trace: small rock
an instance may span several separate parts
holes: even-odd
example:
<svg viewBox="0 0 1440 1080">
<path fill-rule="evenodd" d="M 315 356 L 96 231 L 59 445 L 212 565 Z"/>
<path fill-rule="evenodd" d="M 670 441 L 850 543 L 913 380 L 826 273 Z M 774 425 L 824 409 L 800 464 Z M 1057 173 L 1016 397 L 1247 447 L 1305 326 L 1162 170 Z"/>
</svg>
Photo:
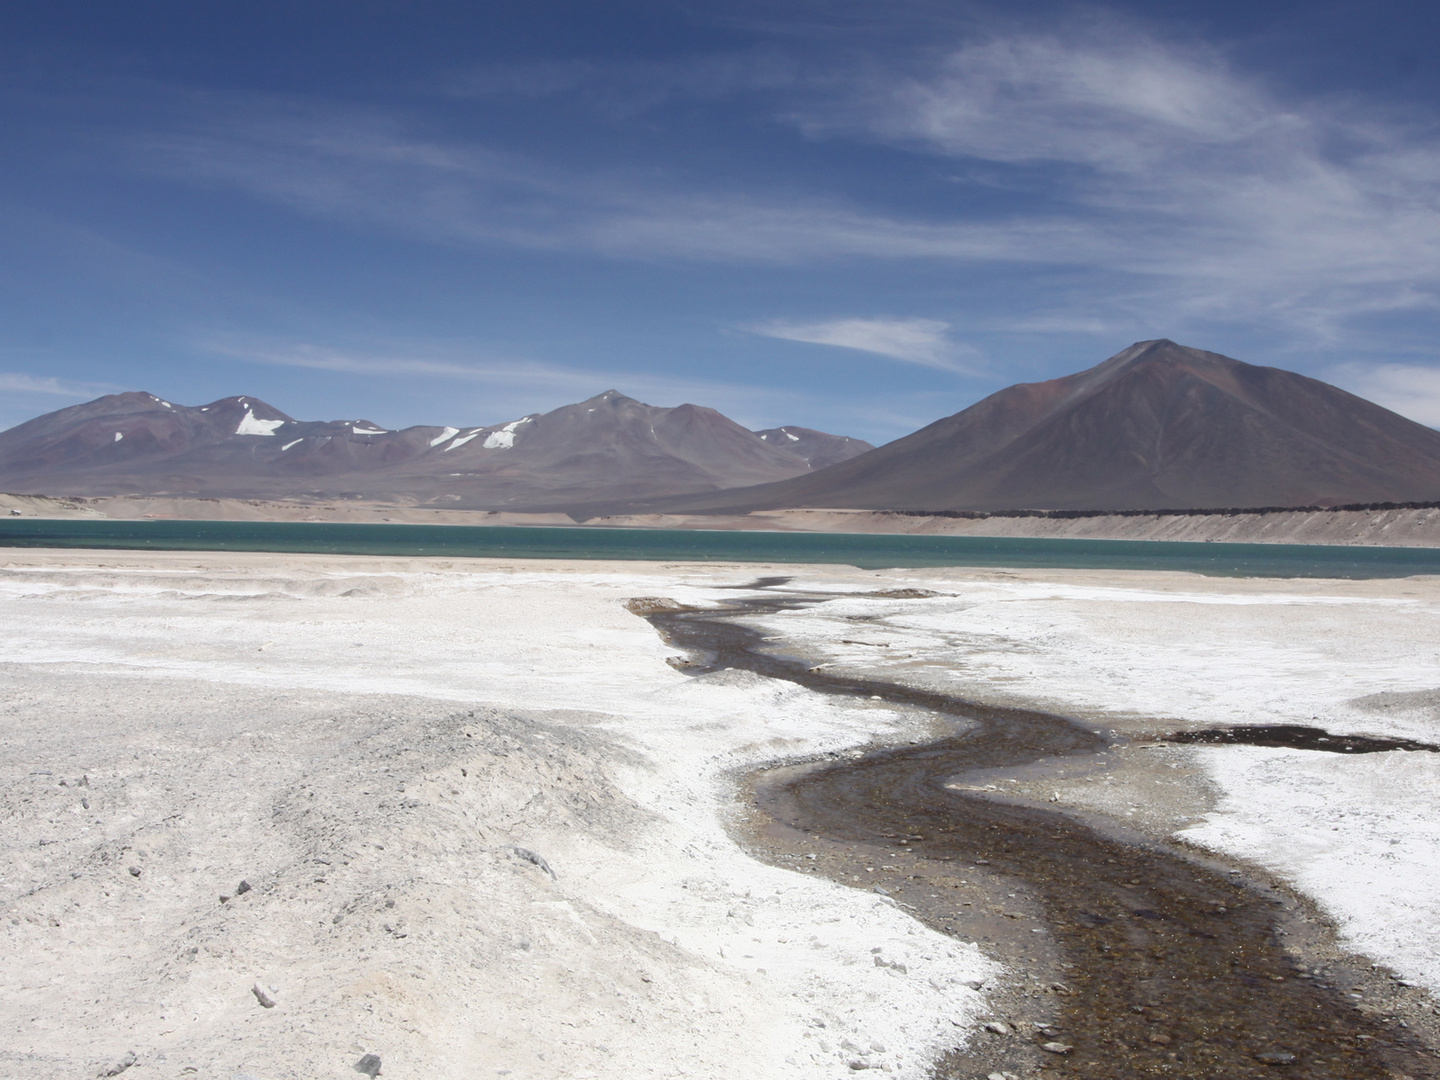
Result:
<svg viewBox="0 0 1440 1080">
<path fill-rule="evenodd" d="M 98 1075 L 103 1078 L 108 1078 L 118 1076 L 136 1063 L 137 1057 L 134 1051 L 129 1051 L 122 1058 L 113 1065 L 101 1071 Z"/>
<path fill-rule="evenodd" d="M 1010 1028 L 1007 1024 L 997 1021 L 991 1021 L 984 1025 L 984 1029 L 998 1035 L 1008 1035 L 1012 1033 Z"/>
<path fill-rule="evenodd" d="M 1075 1048 L 1072 1045 L 1063 1043 L 1058 1042 L 1049 1042 L 1041 1044 L 1041 1049 L 1050 1053 L 1062 1055 L 1067 1054 Z"/>
<path fill-rule="evenodd" d="M 1256 1059 L 1262 1063 L 1268 1065 L 1276 1066 L 1293 1064 L 1298 1061 L 1297 1056 L 1291 1053 L 1282 1051 L 1274 1051 L 1257 1054 Z"/>
<path fill-rule="evenodd" d="M 373 1078 L 381 1074 L 381 1060 L 378 1055 L 371 1053 L 366 1053 L 354 1066 L 355 1071 Z"/>
<path fill-rule="evenodd" d="M 133 865 L 127 868 L 130 875 L 137 878 L 141 876 L 143 870 L 138 866 Z"/>
<path fill-rule="evenodd" d="M 535 852 L 528 849 L 516 846 L 511 846 L 510 850 L 519 858 L 534 865 L 555 880 L 557 876 L 544 857 Z"/>
<path fill-rule="evenodd" d="M 247 881 L 242 879 L 236 889 L 236 895 L 242 895 L 252 890 L 252 886 Z"/>
<path fill-rule="evenodd" d="M 277 1002 L 274 992 L 261 982 L 257 981 L 252 985 L 252 992 L 260 1005 L 264 1008 L 269 1009 L 275 1007 Z"/>
<path fill-rule="evenodd" d="M 1162 1033 L 1156 1033 L 1149 1036 L 1148 1041 L 1153 1044 L 1162 1045 L 1169 1045 L 1173 1040 L 1168 1034 Z"/>
</svg>

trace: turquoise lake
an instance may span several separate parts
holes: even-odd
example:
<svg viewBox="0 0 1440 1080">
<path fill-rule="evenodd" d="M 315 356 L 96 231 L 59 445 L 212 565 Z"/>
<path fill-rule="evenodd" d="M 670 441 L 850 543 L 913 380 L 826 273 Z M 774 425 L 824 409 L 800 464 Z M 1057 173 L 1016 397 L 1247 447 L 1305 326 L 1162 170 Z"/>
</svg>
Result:
<svg viewBox="0 0 1440 1080">
<path fill-rule="evenodd" d="M 846 564 L 867 569 L 959 566 L 1170 570 L 1229 576 L 1376 578 L 1440 573 L 1440 549 L 1102 540 L 598 528 L 193 521 L 44 520 L 19 518 L 0 521 L 0 546 L 36 548 L 80 548 L 272 552 L 405 556 L 754 563 L 772 562 Z"/>
</svg>

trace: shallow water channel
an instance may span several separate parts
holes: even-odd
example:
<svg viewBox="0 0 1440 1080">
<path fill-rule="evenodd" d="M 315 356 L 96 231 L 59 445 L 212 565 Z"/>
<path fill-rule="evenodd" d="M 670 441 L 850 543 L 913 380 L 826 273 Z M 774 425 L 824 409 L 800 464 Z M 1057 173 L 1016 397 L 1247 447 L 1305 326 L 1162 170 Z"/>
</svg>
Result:
<svg viewBox="0 0 1440 1080">
<path fill-rule="evenodd" d="M 972 770 L 995 770 L 1102 753 L 1112 741 L 1065 717 L 986 705 L 872 679 L 829 674 L 796 659 L 768 654 L 760 633 L 734 620 L 812 605 L 824 595 L 763 592 L 738 600 L 723 611 L 667 610 L 635 604 L 669 643 L 689 651 L 694 674 L 736 667 L 824 693 L 928 710 L 959 733 L 930 742 L 779 770 L 775 782 L 756 785 L 758 807 L 804 842 L 859 852 L 855 860 L 825 857 L 806 865 L 847 885 L 856 885 L 856 866 L 883 858 L 904 865 L 905 888 L 889 892 L 923 923 L 951 933 L 962 919 L 957 881 L 964 874 L 999 880 L 1037 908 L 1059 979 L 1047 987 L 1045 1027 L 1017 1030 L 1004 1048 L 981 1035 L 937 1065 L 936 1077 L 979 1078 L 991 1070 L 1044 1071 L 1051 1076 L 1224 1078 L 1293 1076 L 1313 1080 L 1440 1077 L 1440 1061 L 1403 1023 L 1357 1004 L 1342 981 L 1308 972 L 1282 941 L 1285 896 L 1180 846 L 1112 835 L 1061 813 L 947 787 Z"/>
</svg>

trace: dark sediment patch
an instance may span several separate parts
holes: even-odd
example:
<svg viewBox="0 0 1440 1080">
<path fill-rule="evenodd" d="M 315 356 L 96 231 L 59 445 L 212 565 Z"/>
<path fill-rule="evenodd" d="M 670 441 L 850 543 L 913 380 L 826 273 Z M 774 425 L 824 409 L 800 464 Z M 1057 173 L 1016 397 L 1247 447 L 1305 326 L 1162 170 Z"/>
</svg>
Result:
<svg viewBox="0 0 1440 1080">
<path fill-rule="evenodd" d="M 1440 746 L 1414 740 L 1356 735 L 1337 735 L 1320 728 L 1302 725 L 1255 725 L 1176 732 L 1163 736 L 1164 741 L 1183 744 L 1218 745 L 1242 745 L 1313 750 L 1347 754 L 1358 754 L 1394 751 L 1417 751 L 1440 752 Z"/>
<path fill-rule="evenodd" d="M 949 787 L 969 771 L 1019 767 L 1047 758 L 1089 756 L 1103 752 L 1110 740 L 1063 717 L 1013 708 L 993 707 L 874 679 L 845 677 L 765 652 L 761 634 L 731 620 L 807 606 L 821 595 L 771 595 L 739 602 L 722 612 L 635 607 L 672 643 L 696 656 L 684 669 L 697 674 L 736 667 L 829 694 L 927 710 L 959 731 L 923 745 L 877 750 L 854 759 L 780 770 L 774 783 L 756 783 L 757 805 L 794 839 L 792 853 L 811 843 L 808 867 L 847 885 L 878 886 L 881 878 L 861 874 L 888 860 L 885 892 L 933 929 L 978 937 L 987 949 L 1004 957 L 1003 942 L 974 935 L 974 912 L 961 911 L 960 887 L 981 876 L 1036 907 L 1061 976 L 1030 1011 L 1043 1017 L 1000 1041 L 985 1035 L 938 1063 L 936 1077 L 968 1079 L 998 1068 L 1108 1078 L 1159 1076 L 1204 1080 L 1289 1074 L 1311 1080 L 1440 1077 L 1434 1053 L 1403 1024 L 1345 996 L 1355 986 L 1344 970 L 1305 971 L 1281 938 L 1287 897 L 1180 846 L 1113 837 L 1056 812 Z M 1026 913 L 995 909 L 999 922 L 1020 923 Z"/>
</svg>

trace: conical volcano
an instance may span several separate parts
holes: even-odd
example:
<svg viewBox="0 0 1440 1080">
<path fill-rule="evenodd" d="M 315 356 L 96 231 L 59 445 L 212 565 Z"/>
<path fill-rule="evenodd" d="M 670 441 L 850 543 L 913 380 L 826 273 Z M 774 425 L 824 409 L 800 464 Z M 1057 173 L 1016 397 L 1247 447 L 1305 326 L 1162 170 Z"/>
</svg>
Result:
<svg viewBox="0 0 1440 1080">
<path fill-rule="evenodd" d="M 1038 509 L 1105 510 L 1242 508 L 1440 500 L 1440 433 L 1324 382 L 1280 369 L 1254 365 L 1162 339 L 1137 343 L 1091 369 L 1055 380 L 1012 386 L 895 442 L 818 472 L 775 483 L 665 503 L 666 510 L 697 512 L 806 507 L 944 511 Z"/>
</svg>

